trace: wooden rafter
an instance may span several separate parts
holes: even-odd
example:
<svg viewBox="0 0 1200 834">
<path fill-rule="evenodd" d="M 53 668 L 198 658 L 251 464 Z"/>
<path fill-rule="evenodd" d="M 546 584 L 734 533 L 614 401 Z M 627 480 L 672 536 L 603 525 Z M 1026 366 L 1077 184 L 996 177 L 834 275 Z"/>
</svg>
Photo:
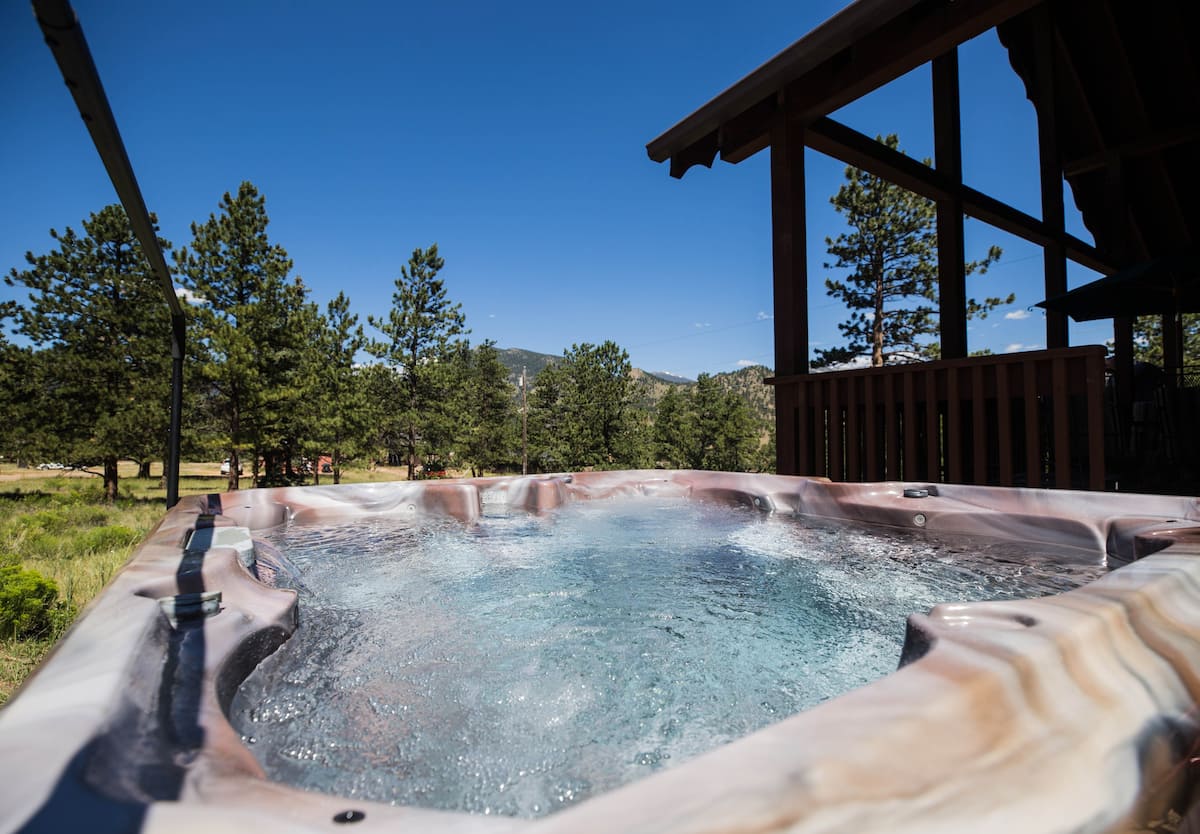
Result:
<svg viewBox="0 0 1200 834">
<path fill-rule="evenodd" d="M 693 164 L 711 164 L 714 138 L 722 160 L 736 163 L 768 146 L 772 127 L 780 113 L 786 112 L 791 120 L 803 123 L 827 114 L 927 62 L 1005 20 L 1037 4 L 1038 0 L 957 0 L 950 3 L 928 1 L 871 5 L 892 11 L 885 20 L 866 18 L 867 4 L 855 4 L 846 11 L 855 13 L 854 26 L 846 25 L 823 38 L 818 30 L 647 145 L 648 154 L 654 161 L 672 160 L 671 175 L 679 177 Z M 809 42 L 816 57 L 797 48 Z"/>
<path fill-rule="evenodd" d="M 1192 142 L 1200 141 L 1200 121 L 1153 132 L 1149 131 L 1135 141 L 1117 145 L 1111 151 L 1099 152 L 1065 161 L 1062 166 L 1065 176 L 1071 178 L 1103 169 L 1114 152 L 1122 158 L 1131 160 L 1157 153 Z"/>
<path fill-rule="evenodd" d="M 1091 269 L 1104 273 L 1115 272 L 1115 266 L 1109 258 L 1094 247 L 1067 233 L 1057 233 L 1041 221 L 971 187 L 955 183 L 934 169 L 828 117 L 813 122 L 805 132 L 805 141 L 809 147 L 887 180 L 932 200 L 959 198 L 965 213 L 1002 230 L 1043 246 L 1056 242 L 1062 245 L 1069 258 Z"/>
<path fill-rule="evenodd" d="M 1127 81 L 1124 85 L 1128 90 L 1129 106 L 1124 112 L 1124 118 L 1132 122 L 1135 130 L 1140 134 L 1148 132 L 1150 125 L 1145 103 L 1139 93 L 1135 75 L 1117 23 L 1113 18 L 1111 5 L 1101 2 L 1098 14 L 1110 42 L 1114 44 L 1112 60 L 1119 73 Z M 1171 178 L 1159 154 L 1149 154 L 1150 168 L 1157 182 L 1155 191 L 1168 203 L 1168 211 L 1156 213 L 1160 222 L 1172 224 L 1171 234 L 1173 239 L 1187 244 L 1191 243 L 1189 231 L 1183 220 L 1182 206 Z"/>
</svg>

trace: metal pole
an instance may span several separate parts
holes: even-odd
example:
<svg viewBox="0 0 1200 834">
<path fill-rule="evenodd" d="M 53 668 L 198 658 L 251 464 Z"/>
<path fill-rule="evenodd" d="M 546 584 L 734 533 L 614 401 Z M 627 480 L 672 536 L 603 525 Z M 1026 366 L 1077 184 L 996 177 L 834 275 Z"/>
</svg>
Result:
<svg viewBox="0 0 1200 834">
<path fill-rule="evenodd" d="M 172 329 L 172 385 L 169 445 L 166 465 L 167 507 L 178 502 L 178 490 L 185 326 L 184 311 L 175 292 L 172 278 L 93 60 L 75 12 L 66 0 L 32 0 L 35 16 L 117 193 L 132 228 L 143 249 L 143 253 L 157 277 L 170 312 Z"/>
<path fill-rule="evenodd" d="M 527 412 L 526 389 L 526 369 L 523 365 L 521 379 L 522 424 L 522 474 L 527 476 L 528 472 L 527 439 Z"/>
<path fill-rule="evenodd" d="M 166 466 L 166 504 L 169 509 L 179 501 L 179 483 L 181 432 L 181 422 L 183 387 L 183 368 L 185 352 L 185 326 L 183 315 L 172 315 L 172 361 L 171 406 L 168 451 Z"/>
</svg>

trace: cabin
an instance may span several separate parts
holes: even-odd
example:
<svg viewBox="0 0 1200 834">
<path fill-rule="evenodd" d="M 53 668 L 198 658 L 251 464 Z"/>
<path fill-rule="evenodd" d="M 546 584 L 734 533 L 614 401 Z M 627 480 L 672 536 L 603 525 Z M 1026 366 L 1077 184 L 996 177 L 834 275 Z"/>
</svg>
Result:
<svg viewBox="0 0 1200 834">
<path fill-rule="evenodd" d="M 899 480 L 1065 488 L 1194 491 L 1200 479 L 1188 428 L 1200 412 L 1183 363 L 1179 318 L 1195 294 L 1200 202 L 1190 200 L 1200 184 L 1200 4 L 1188 0 L 857 0 L 647 144 L 648 155 L 679 179 L 695 165 L 736 164 L 764 150 L 770 154 L 775 370 L 777 469 L 780 474 L 820 475 L 842 481 Z M 936 201 L 940 361 L 825 373 L 809 372 L 805 149 L 823 153 Z M 1036 218 L 963 182 L 958 47 L 994 29 L 1036 112 L 1041 214 Z M 968 358 L 963 229 L 966 215 L 1039 245 L 1043 250 L 1046 350 Z M 1098 345 L 1070 346 L 1066 309 L 1081 315 L 1067 289 L 1068 259 L 1107 276 L 1095 291 L 1108 298 L 1110 284 L 1131 285 L 1139 301 L 1166 281 L 1165 299 L 1146 309 L 1162 318 L 1167 365 L 1150 402 L 1136 399 L 1132 309 L 1127 301 L 1089 309 L 1091 317 L 1113 318 L 1114 356 Z M 928 167 L 831 118 L 838 109 L 924 64 L 930 64 L 935 159 Z M 1083 241 L 1065 231 L 1064 180 L 1094 241 Z"/>
</svg>

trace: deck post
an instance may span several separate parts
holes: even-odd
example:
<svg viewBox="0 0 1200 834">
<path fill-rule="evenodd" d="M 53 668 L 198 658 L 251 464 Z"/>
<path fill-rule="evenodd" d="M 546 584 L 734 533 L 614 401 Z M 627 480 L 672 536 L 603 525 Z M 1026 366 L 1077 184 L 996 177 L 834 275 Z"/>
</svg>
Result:
<svg viewBox="0 0 1200 834">
<path fill-rule="evenodd" d="M 806 234 L 804 157 L 805 147 L 803 126 L 781 119 L 771 130 L 770 163 L 774 306 L 775 370 L 778 376 L 808 373 L 807 243 Z M 781 474 L 809 474 L 798 472 L 800 439 L 796 435 L 799 422 L 796 411 L 799 406 L 795 384 L 775 387 L 776 402 L 777 472 Z M 826 441 L 818 436 L 816 445 L 818 459 Z"/>
<path fill-rule="evenodd" d="M 1065 228 L 1065 217 L 1062 170 L 1058 145 L 1054 60 L 1054 26 L 1048 3 L 1036 9 L 1037 23 L 1034 29 L 1035 42 L 1037 121 L 1042 219 L 1052 238 L 1043 248 L 1045 298 L 1054 298 L 1067 292 L 1066 252 L 1061 242 Z M 1069 343 L 1069 327 L 1066 313 L 1047 309 L 1045 323 L 1047 349 L 1067 347 Z"/>
<path fill-rule="evenodd" d="M 940 341 L 942 359 L 959 359 L 967 356 L 964 228 L 964 209 L 960 188 L 946 198 L 936 200 L 937 224 Z M 932 60 L 934 135 L 936 170 L 956 186 L 962 185 L 962 164 L 958 58 L 956 47 Z"/>
</svg>

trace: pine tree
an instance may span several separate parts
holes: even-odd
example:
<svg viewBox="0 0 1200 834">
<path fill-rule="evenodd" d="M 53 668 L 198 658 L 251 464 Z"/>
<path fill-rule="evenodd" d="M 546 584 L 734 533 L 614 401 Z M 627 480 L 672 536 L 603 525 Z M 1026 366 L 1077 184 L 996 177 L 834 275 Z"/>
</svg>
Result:
<svg viewBox="0 0 1200 834">
<path fill-rule="evenodd" d="M 216 442 L 230 458 L 228 490 L 238 488 L 242 453 L 254 452 L 254 470 L 258 464 L 257 451 L 270 444 L 279 419 L 294 406 L 294 389 L 291 385 L 303 347 L 304 334 L 293 325 L 307 294 L 302 284 L 286 280 L 293 264 L 283 248 L 269 242 L 265 199 L 250 182 L 242 182 L 235 197 L 226 192 L 220 202 L 220 215 L 212 214 L 204 224 L 192 224 L 193 243 L 174 254 L 184 285 L 203 302 L 190 307 L 195 320 L 193 343 L 214 422 L 219 432 Z"/>
<path fill-rule="evenodd" d="M 0 416 L 0 456 L 13 461 L 20 467 L 27 466 L 32 456 L 37 450 L 37 440 L 40 433 L 40 421 L 33 417 L 41 411 L 35 406 L 40 388 L 35 382 L 34 352 L 31 348 L 14 345 L 8 338 L 9 321 L 17 317 L 20 307 L 13 301 L 0 302 Z"/>
<path fill-rule="evenodd" d="M 389 316 L 385 319 L 369 316 L 368 322 L 386 337 L 367 346 L 369 352 L 394 366 L 400 373 L 399 419 L 403 430 L 400 440 L 410 480 L 414 478 L 419 453 L 434 445 L 434 435 L 446 436 L 449 394 L 445 364 L 459 336 L 467 334 L 460 304 L 452 304 L 447 297 L 444 282 L 436 277 L 444 265 L 435 242 L 428 250 L 416 249 L 396 280 Z"/>
<path fill-rule="evenodd" d="M 1135 360 L 1155 365 L 1161 368 L 1166 366 L 1163 345 L 1162 316 L 1143 316 L 1135 318 L 1133 330 Z M 1200 363 L 1200 314 L 1182 314 L 1183 360 L 1185 367 Z"/>
<path fill-rule="evenodd" d="M 734 393 L 722 390 L 709 374 L 700 374 L 692 398 L 691 425 L 690 435 L 692 442 L 689 464 L 692 468 L 722 471 L 745 471 L 751 468 L 757 445 L 751 412 L 745 402 Z"/>
<path fill-rule="evenodd" d="M 647 432 L 635 407 L 636 391 L 627 352 L 610 340 L 599 345 L 585 344 L 572 346 L 559 362 L 542 370 L 536 379 L 530 403 L 531 446 L 535 463 L 541 470 L 565 469 L 641 467 L 649 462 L 650 453 Z"/>
<path fill-rule="evenodd" d="M 118 496 L 118 459 L 142 460 L 165 453 L 169 406 L 170 352 L 169 320 L 159 285 L 120 205 L 110 205 L 83 221 L 82 236 L 69 227 L 62 233 L 49 231 L 58 246 L 47 255 L 26 254 L 29 270 L 12 270 L 5 282 L 29 290 L 28 304 L 14 312 L 17 330 L 40 348 L 35 357 L 13 353 L 8 359 L 26 363 L 26 372 L 33 367 L 44 451 L 72 465 L 101 465 L 106 499 L 112 501 Z"/>
<path fill-rule="evenodd" d="M 532 470 L 542 472 L 559 472 L 568 470 L 569 447 L 567 430 L 568 420 L 563 408 L 564 394 L 570 382 L 567 369 L 562 362 L 552 362 L 537 374 L 528 395 L 529 460 Z"/>
<path fill-rule="evenodd" d="M 508 371 L 500 361 L 494 342 L 485 341 L 472 350 L 461 350 L 460 379 L 458 387 L 458 412 L 461 422 L 459 429 L 463 457 L 470 465 L 472 475 L 483 475 L 485 470 L 495 471 L 500 466 L 513 463 L 518 456 L 518 417 L 513 387 L 508 380 Z"/>
<path fill-rule="evenodd" d="M 816 351 L 815 366 L 825 366 L 869 355 L 873 368 L 891 362 L 935 358 L 938 354 L 936 208 L 934 203 L 884 179 L 849 166 L 844 170 L 847 181 L 830 200 L 851 230 L 826 241 L 829 254 L 836 259 L 831 268 L 853 270 L 846 280 L 826 279 L 827 293 L 847 306 L 851 317 L 837 326 L 848 342 L 844 346 Z M 967 316 L 983 318 L 996 306 L 1014 301 L 1012 293 L 1006 299 L 994 298 L 967 301 Z M 999 247 L 991 246 L 984 260 L 966 263 L 966 274 L 982 273 L 1002 255 Z M 898 137 L 892 135 L 876 138 L 891 149 L 898 149 Z"/>
<path fill-rule="evenodd" d="M 691 450 L 696 446 L 692 435 L 691 402 L 687 394 L 671 387 L 659 402 L 655 413 L 653 434 L 654 442 L 654 454 L 657 462 L 669 468 L 686 468 L 692 465 L 692 457 Z"/>
<path fill-rule="evenodd" d="M 326 314 L 318 318 L 306 356 L 304 372 L 304 435 L 310 457 L 315 461 L 314 476 L 319 483 L 321 455 L 329 454 L 334 484 L 340 483 L 343 466 L 358 455 L 364 447 L 368 431 L 368 418 L 365 387 L 355 364 L 356 355 L 365 345 L 365 337 L 356 315 L 350 313 L 348 299 L 343 292 L 327 304 Z"/>
<path fill-rule="evenodd" d="M 399 369 L 390 365 L 378 363 L 367 365 L 357 371 L 356 379 L 363 393 L 367 428 L 364 442 L 372 463 L 379 462 L 389 465 L 393 464 L 393 457 L 399 457 L 406 435 L 407 423 L 404 412 L 404 392 L 402 375 Z"/>
</svg>

